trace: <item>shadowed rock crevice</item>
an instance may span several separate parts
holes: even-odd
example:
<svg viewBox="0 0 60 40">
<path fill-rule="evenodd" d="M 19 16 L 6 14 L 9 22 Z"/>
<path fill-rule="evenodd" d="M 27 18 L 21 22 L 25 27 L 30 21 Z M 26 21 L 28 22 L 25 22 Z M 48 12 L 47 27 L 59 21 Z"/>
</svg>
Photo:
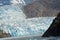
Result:
<svg viewBox="0 0 60 40">
<path fill-rule="evenodd" d="M 60 36 L 60 12 L 58 15 L 53 21 L 51 25 L 48 29 L 44 34 L 42 37 L 46 37 L 55 36 Z"/>
<path fill-rule="evenodd" d="M 2 31 L 4 30 L 0 30 L 0 38 L 9 37 L 11 37 L 10 33 L 6 33 Z"/>
</svg>

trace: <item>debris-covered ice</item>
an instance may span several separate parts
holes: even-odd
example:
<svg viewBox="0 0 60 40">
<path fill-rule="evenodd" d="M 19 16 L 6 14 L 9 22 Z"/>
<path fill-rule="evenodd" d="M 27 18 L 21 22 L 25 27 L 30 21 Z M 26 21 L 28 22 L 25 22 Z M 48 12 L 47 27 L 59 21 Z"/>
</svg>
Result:
<svg viewBox="0 0 60 40">
<path fill-rule="evenodd" d="M 48 28 L 52 22 L 54 18 L 55 17 L 44 17 L 34 18 L 26 19 L 26 17 L 23 11 L 21 10 L 23 10 L 21 6 L 22 5 L 18 6 L 20 5 L 8 5 L 4 6 L 0 6 L 0 29 L 5 31 L 6 33 L 10 33 L 11 36 L 20 36 L 33 35 L 38 34 L 42 35 Z"/>
</svg>

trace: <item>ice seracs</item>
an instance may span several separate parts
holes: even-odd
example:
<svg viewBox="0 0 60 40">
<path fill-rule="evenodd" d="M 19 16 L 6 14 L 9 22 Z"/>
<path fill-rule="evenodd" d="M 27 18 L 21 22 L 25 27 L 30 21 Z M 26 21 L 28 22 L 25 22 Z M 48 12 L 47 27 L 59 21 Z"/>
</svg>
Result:
<svg viewBox="0 0 60 40">
<path fill-rule="evenodd" d="M 13 4 L 17 4 L 21 3 L 21 4 L 25 5 L 25 1 L 23 0 L 11 0 L 12 5 Z"/>
</svg>

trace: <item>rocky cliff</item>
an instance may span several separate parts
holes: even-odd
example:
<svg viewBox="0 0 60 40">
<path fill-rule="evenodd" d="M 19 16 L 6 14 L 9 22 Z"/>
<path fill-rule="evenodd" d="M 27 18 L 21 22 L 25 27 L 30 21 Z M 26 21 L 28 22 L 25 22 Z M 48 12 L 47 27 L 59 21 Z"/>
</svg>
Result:
<svg viewBox="0 0 60 40">
<path fill-rule="evenodd" d="M 53 8 L 54 6 L 53 5 L 54 3 L 57 4 L 57 3 L 54 2 L 54 0 L 39 0 L 32 3 L 31 3 L 25 6 L 24 6 L 24 11 L 28 18 L 32 18 L 32 17 L 51 17 L 52 16 L 53 17 L 53 16 L 56 16 L 58 12 L 60 11 L 60 10 L 57 10 L 56 8 Z M 57 5 L 56 5 L 57 6 Z M 57 8 L 58 8 L 58 7 Z"/>
<path fill-rule="evenodd" d="M 45 33 L 44 33 L 43 37 L 48 37 L 53 36 L 57 37 L 55 36 L 60 36 L 60 12 L 58 15 L 53 21 L 51 25 Z"/>
</svg>

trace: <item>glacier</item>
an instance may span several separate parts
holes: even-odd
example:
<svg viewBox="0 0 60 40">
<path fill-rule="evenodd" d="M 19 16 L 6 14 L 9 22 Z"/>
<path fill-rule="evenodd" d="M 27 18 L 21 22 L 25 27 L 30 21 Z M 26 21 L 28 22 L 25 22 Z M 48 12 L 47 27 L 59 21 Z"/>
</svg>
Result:
<svg viewBox="0 0 60 40">
<path fill-rule="evenodd" d="M 29 35 L 27 36 L 32 35 L 41 35 L 41 37 L 44 33 L 49 27 L 55 17 L 42 17 L 34 18 L 30 18 L 26 19 L 26 16 L 23 11 L 23 6 L 20 4 L 13 4 L 15 5 L 10 5 L 0 6 L 0 30 L 2 30 L 7 33 L 11 33 L 9 34 L 13 37 L 20 36 L 24 36 Z"/>
</svg>

